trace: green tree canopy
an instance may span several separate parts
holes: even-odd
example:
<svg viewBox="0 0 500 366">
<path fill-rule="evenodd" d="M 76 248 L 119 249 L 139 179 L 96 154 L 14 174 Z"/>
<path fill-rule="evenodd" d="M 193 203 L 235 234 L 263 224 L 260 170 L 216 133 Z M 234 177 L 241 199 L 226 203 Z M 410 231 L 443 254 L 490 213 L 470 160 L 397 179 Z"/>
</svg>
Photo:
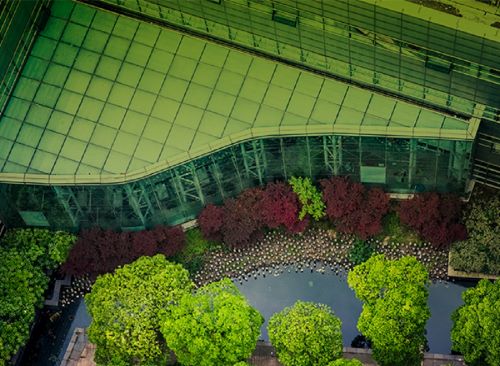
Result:
<svg viewBox="0 0 500 366">
<path fill-rule="evenodd" d="M 62 232 L 53 232 L 43 229 L 14 229 L 8 231 L 1 241 L 0 274 L 0 365 L 4 365 L 18 350 L 28 340 L 30 328 L 35 316 L 35 309 L 42 305 L 44 293 L 48 285 L 49 280 L 46 274 L 47 270 L 54 269 L 65 260 L 68 250 L 76 239 L 73 235 Z"/>
<path fill-rule="evenodd" d="M 96 344 L 96 361 L 100 364 L 143 364 L 156 361 L 165 356 L 167 350 L 159 332 L 160 323 L 159 311 L 175 303 L 184 295 L 189 293 L 194 286 L 189 278 L 189 274 L 181 265 L 169 263 L 162 254 L 151 257 L 142 257 L 132 263 L 119 268 L 115 272 L 98 277 L 90 293 L 84 298 L 93 321 L 89 328 L 89 339 Z"/>
<path fill-rule="evenodd" d="M 474 193 L 472 198 L 468 205 L 468 209 L 464 217 L 465 224 L 468 232 L 468 239 L 454 244 L 451 250 L 451 264 L 454 269 L 462 271 L 488 273 L 500 276 L 500 198 L 496 192 L 490 193 L 480 191 Z"/>
<path fill-rule="evenodd" d="M 355 267 L 348 275 L 348 284 L 355 291 L 356 295 L 363 303 L 363 309 L 358 322 L 358 329 L 372 342 L 373 356 L 380 365 L 389 365 L 393 366 L 404 365 L 419 365 L 422 357 L 425 341 L 425 326 L 430 314 L 427 303 L 428 293 L 428 273 L 424 266 L 413 257 L 404 257 L 398 260 L 386 260 L 383 255 L 375 255 L 362 264 Z"/>
<path fill-rule="evenodd" d="M 347 359 L 341 358 L 343 359 L 338 359 L 329 363 L 328 366 L 363 366 L 362 362 L 357 359 Z"/>
<path fill-rule="evenodd" d="M 276 350 L 280 362 L 286 366 L 317 366 L 326 365 L 331 361 L 342 356 L 342 345 L 341 322 L 327 305 L 298 301 L 292 307 L 288 307 L 272 316 L 269 321 L 268 330 L 270 340 Z"/>
<path fill-rule="evenodd" d="M 235 285 L 228 278 L 199 288 L 193 295 L 184 295 L 177 305 L 171 307 L 163 313 L 161 329 L 169 348 L 173 350 L 179 362 L 184 365 L 203 366 L 218 366 L 233 365 L 248 358 L 255 348 L 262 324 L 264 320 L 258 311 L 251 307 Z"/>
<path fill-rule="evenodd" d="M 487 280 L 481 280 L 476 287 L 466 290 L 462 295 L 465 304 L 460 307 L 452 314 L 453 326 L 451 334 L 453 349 L 462 353 L 468 365 L 473 366 L 500 366 L 500 360 L 500 283 L 498 280 L 493 283 Z"/>
<path fill-rule="evenodd" d="M 322 199 L 322 196 L 318 189 L 314 186 L 310 178 L 296 177 L 291 177 L 288 182 L 292 187 L 293 190 L 297 195 L 302 206 L 299 215 L 299 220 L 303 220 L 309 214 L 313 219 L 317 221 L 325 215 L 325 205 Z"/>
</svg>

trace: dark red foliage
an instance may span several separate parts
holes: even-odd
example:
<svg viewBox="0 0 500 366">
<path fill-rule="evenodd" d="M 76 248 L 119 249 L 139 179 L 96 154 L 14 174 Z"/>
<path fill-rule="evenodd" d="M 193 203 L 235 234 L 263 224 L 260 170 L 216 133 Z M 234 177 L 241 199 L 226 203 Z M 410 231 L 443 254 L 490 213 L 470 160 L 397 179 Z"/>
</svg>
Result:
<svg viewBox="0 0 500 366">
<path fill-rule="evenodd" d="M 262 210 L 261 214 L 265 225 L 270 228 L 277 228 L 283 225 L 289 232 L 301 232 L 307 227 L 308 221 L 307 219 L 300 221 L 298 219 L 300 208 L 300 204 L 297 196 L 290 186 L 288 184 L 281 182 L 275 183 L 268 183 L 264 191 L 262 202 Z"/>
<path fill-rule="evenodd" d="M 248 245 L 249 243 L 262 237 L 264 222 L 262 214 L 263 190 L 259 188 L 251 188 L 244 191 L 235 199 L 229 199 L 224 202 L 224 215 L 222 232 L 223 238 L 223 242 L 230 247 L 240 247 Z"/>
<path fill-rule="evenodd" d="M 184 244 L 184 233 L 180 227 L 157 226 L 152 230 L 147 230 L 136 232 L 125 232 L 119 233 L 109 230 L 104 230 L 97 228 L 82 231 L 70 252 L 67 260 L 62 267 L 63 272 L 74 275 L 81 275 L 87 273 L 93 276 L 105 273 L 111 272 L 116 268 L 125 264 L 130 263 L 141 256 L 150 256 L 161 252 L 167 256 L 173 256 L 181 250 Z"/>
<path fill-rule="evenodd" d="M 152 231 L 155 235 L 157 246 L 156 253 L 160 253 L 165 255 L 166 257 L 170 257 L 175 255 L 180 252 L 183 248 L 185 243 L 185 234 L 183 230 L 180 226 L 171 227 L 167 226 L 156 226 Z"/>
<path fill-rule="evenodd" d="M 347 233 L 353 233 L 364 239 L 377 234 L 381 232 L 382 228 L 381 222 L 383 217 L 389 210 L 389 197 L 381 189 L 373 188 L 368 190 L 360 183 L 353 182 L 347 177 L 332 177 L 332 178 L 320 180 L 320 184 L 322 188 L 323 199 L 325 203 L 327 216 L 336 226 L 339 231 Z"/>
<path fill-rule="evenodd" d="M 453 242 L 466 239 L 467 235 L 466 229 L 461 220 L 462 203 L 457 197 L 450 195 L 440 195 L 437 193 L 429 192 L 415 195 L 411 200 L 402 201 L 398 208 L 399 217 L 401 222 L 406 225 L 417 231 L 422 238 L 430 242 L 438 248 L 447 246 Z"/>
<path fill-rule="evenodd" d="M 212 204 L 208 204 L 201 212 L 198 217 L 198 224 L 203 235 L 205 239 L 215 241 L 222 241 L 222 233 L 224 214 L 224 208 Z"/>
</svg>

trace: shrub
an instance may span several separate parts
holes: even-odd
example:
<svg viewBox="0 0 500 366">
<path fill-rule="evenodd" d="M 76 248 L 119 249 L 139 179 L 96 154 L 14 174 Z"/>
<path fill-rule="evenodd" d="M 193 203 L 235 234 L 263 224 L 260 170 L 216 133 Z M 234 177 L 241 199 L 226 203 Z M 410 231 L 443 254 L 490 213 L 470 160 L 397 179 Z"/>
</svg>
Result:
<svg viewBox="0 0 500 366">
<path fill-rule="evenodd" d="M 461 222 L 461 211 L 462 205 L 460 201 L 457 197 L 450 195 L 441 195 L 433 192 L 417 194 L 410 200 L 402 201 L 399 206 L 398 211 L 400 221 L 418 232 L 420 236 L 438 248 L 446 247 L 453 242 L 459 240 L 464 240 L 467 236 L 466 228 Z"/>
<path fill-rule="evenodd" d="M 201 269 L 204 262 L 205 254 L 213 250 L 221 247 L 221 244 L 211 241 L 206 240 L 203 236 L 199 228 L 193 228 L 185 232 L 186 243 L 182 251 L 176 255 L 175 260 L 182 264 L 190 273 L 192 275 Z"/>
<path fill-rule="evenodd" d="M 335 224 L 338 230 L 345 233 L 354 234 L 363 239 L 373 236 L 381 232 L 382 228 L 382 219 L 389 209 L 389 196 L 379 188 L 372 188 L 367 191 L 363 185 L 357 182 L 353 182 L 347 177 L 332 177 L 332 178 L 320 180 L 320 184 L 322 188 L 322 195 L 326 205 L 326 213 L 331 222 Z"/>
<path fill-rule="evenodd" d="M 223 236 L 222 231 L 224 220 L 224 208 L 212 204 L 208 204 L 201 212 L 198 217 L 198 224 L 203 235 L 207 240 L 216 241 L 222 241 Z"/>
<path fill-rule="evenodd" d="M 30 260 L 35 266 L 46 269 L 53 269 L 65 261 L 70 249 L 74 244 L 76 239 L 74 235 L 61 231 L 50 231 L 46 229 L 29 229 L 13 229 L 8 231 L 2 241 L 2 248 L 7 249 L 16 249 L 16 251 Z"/>
<path fill-rule="evenodd" d="M 67 260 L 62 267 L 64 273 L 75 275 L 81 275 L 87 273 L 93 276 L 111 272 L 118 267 L 131 262 L 142 256 L 151 256 L 160 253 L 170 257 L 178 253 L 184 247 L 185 237 L 181 227 L 158 226 L 153 229 L 135 232 L 124 232 L 120 233 L 109 230 L 104 230 L 97 228 L 82 231 L 71 251 Z"/>
<path fill-rule="evenodd" d="M 303 220 L 308 215 L 318 222 L 325 214 L 325 205 L 322 200 L 321 195 L 317 188 L 313 184 L 310 178 L 296 177 L 291 177 L 288 181 L 294 191 L 297 195 L 301 204 L 301 208 L 299 214 L 299 220 Z"/>
<path fill-rule="evenodd" d="M 300 203 L 296 194 L 289 185 L 283 182 L 278 182 L 274 183 L 268 183 L 264 191 L 262 203 L 262 210 L 261 214 L 266 226 L 273 229 L 283 226 L 290 232 L 301 232 L 307 227 L 308 219 L 299 220 Z"/>
<path fill-rule="evenodd" d="M 224 202 L 223 211 L 222 227 L 221 229 L 222 241 L 227 245 L 232 248 L 244 246 L 255 240 L 259 239 L 263 235 L 264 221 L 262 214 L 263 209 L 262 205 L 264 193 L 261 188 L 252 188 L 244 190 L 237 198 L 229 198 Z M 205 236 L 208 240 L 210 237 Z"/>
<path fill-rule="evenodd" d="M 372 245 L 362 240 L 356 239 L 349 253 L 349 259 L 354 265 L 358 265 L 364 262 L 370 258 L 374 254 L 375 250 Z"/>
<path fill-rule="evenodd" d="M 451 265 L 454 269 L 469 272 L 479 272 L 500 275 L 500 233 L 500 198 L 496 192 L 478 191 L 474 193 L 464 218 L 465 223 L 469 236 L 466 240 L 454 244 L 451 249 Z"/>
</svg>

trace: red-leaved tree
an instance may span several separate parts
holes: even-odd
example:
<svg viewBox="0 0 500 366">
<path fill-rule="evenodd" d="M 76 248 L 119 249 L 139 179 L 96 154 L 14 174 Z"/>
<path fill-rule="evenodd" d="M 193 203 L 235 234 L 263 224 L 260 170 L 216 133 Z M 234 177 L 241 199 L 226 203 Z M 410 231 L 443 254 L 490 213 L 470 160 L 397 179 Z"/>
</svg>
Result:
<svg viewBox="0 0 500 366">
<path fill-rule="evenodd" d="M 272 229 L 284 226 L 288 231 L 296 233 L 304 231 L 308 224 L 308 219 L 299 220 L 300 203 L 296 194 L 289 185 L 283 182 L 272 183 L 268 183 L 264 191 L 262 202 L 262 210 L 261 214 L 265 225 Z"/>
<path fill-rule="evenodd" d="M 389 209 L 389 197 L 381 189 L 375 188 L 367 190 L 361 183 L 353 182 L 347 177 L 336 177 L 320 180 L 323 198 L 326 206 L 326 213 L 328 217 L 336 226 L 340 232 L 355 234 L 364 239 L 382 232 L 382 219 Z"/>
<path fill-rule="evenodd" d="M 245 190 L 235 199 L 227 199 L 224 204 L 224 214 L 222 232 L 223 242 L 230 247 L 240 247 L 245 246 L 261 237 L 263 233 L 264 221 L 262 214 L 263 209 L 262 205 L 264 193 L 261 188 L 250 188 Z"/>
<path fill-rule="evenodd" d="M 208 240 L 221 242 L 223 238 L 222 231 L 224 220 L 224 207 L 216 206 L 212 204 L 206 205 L 198 216 L 198 224 L 204 238 Z"/>
<path fill-rule="evenodd" d="M 181 227 L 158 226 L 151 230 L 147 230 L 136 232 L 117 232 L 95 228 L 82 231 L 62 267 L 64 273 L 75 275 L 89 274 L 94 277 L 98 275 L 111 272 L 118 267 L 132 262 L 141 256 L 150 256 L 160 253 L 170 256 L 177 254 L 183 248 L 185 241 L 184 233 Z"/>
<path fill-rule="evenodd" d="M 416 194 L 412 199 L 403 201 L 399 205 L 397 210 L 401 222 L 418 232 L 420 236 L 438 248 L 445 247 L 456 241 L 465 240 L 467 237 L 467 232 L 465 226 L 461 223 L 462 213 L 462 204 L 457 196 L 449 195 L 440 195 L 434 192 L 425 192 L 427 193 Z"/>
</svg>

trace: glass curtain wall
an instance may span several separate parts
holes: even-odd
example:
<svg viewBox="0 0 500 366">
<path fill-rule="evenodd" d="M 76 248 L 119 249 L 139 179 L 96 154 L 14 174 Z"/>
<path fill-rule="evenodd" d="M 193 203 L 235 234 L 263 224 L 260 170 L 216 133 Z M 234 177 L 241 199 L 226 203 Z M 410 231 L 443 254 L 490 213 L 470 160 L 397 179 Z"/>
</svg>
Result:
<svg viewBox="0 0 500 366">
<path fill-rule="evenodd" d="M 322 136 L 271 138 L 254 140 L 235 145 L 141 180 L 121 185 L 69 186 L 0 185 L 0 199 L 6 204 L 0 207 L 0 214 L 9 226 L 31 225 L 74 230 L 78 228 L 95 225 L 114 228 L 137 228 L 148 227 L 161 223 L 177 224 L 195 218 L 203 206 L 210 202 L 217 203 L 234 196 L 246 187 L 261 186 L 270 181 L 286 180 L 293 176 L 307 176 L 317 180 L 334 175 L 347 175 L 366 184 L 380 186 L 391 192 L 408 193 L 426 190 L 451 191 L 463 192 L 468 174 L 471 142 L 461 141 L 328 135 Z"/>
<path fill-rule="evenodd" d="M 0 1 L 0 115 L 2 115 L 8 100 L 13 90 L 32 45 L 38 32 L 42 30 L 49 16 L 49 11 L 51 0 L 33 0 L 29 1 Z"/>
<path fill-rule="evenodd" d="M 496 97 L 500 90 L 500 44 L 498 40 L 475 36 L 456 28 L 450 28 L 406 14 L 400 13 L 361 1 L 336 0 L 331 2 L 299 0 L 292 5 L 286 1 L 206 0 L 185 1 L 181 0 L 100 0 L 179 26 L 207 34 L 217 38 L 261 51 L 275 56 L 337 75 L 352 81 L 370 85 L 423 103 L 469 115 L 473 113 L 475 103 L 486 104 L 485 118 L 494 119 L 500 107 L 500 101 Z"/>
</svg>

